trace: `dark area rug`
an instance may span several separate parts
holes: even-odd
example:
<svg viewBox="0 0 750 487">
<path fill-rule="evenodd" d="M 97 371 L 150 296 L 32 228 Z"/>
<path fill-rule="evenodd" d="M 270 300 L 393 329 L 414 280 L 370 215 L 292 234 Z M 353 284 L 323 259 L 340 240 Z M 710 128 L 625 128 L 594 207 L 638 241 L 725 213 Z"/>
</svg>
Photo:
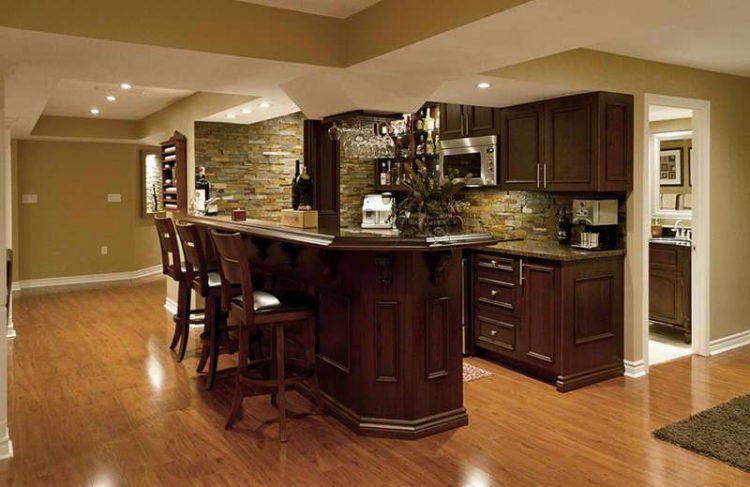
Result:
<svg viewBox="0 0 750 487">
<path fill-rule="evenodd" d="M 750 395 L 745 395 L 732 400 L 655 431 L 654 436 L 659 439 L 664 440 L 706 456 L 714 458 L 746 471 L 750 472 Z"/>
</svg>

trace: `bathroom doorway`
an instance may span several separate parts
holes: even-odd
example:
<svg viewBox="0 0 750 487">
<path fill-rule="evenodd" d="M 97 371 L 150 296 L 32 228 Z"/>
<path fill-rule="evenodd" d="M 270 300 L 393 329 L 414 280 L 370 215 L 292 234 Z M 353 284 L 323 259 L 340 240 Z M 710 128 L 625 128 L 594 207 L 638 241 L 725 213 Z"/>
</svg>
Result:
<svg viewBox="0 0 750 487">
<path fill-rule="evenodd" d="M 654 365 L 697 353 L 703 355 L 708 355 L 707 265 L 708 249 L 707 167 L 708 161 L 708 102 L 651 95 L 646 95 L 646 124 L 644 132 L 646 145 L 646 203 L 643 216 L 647 223 L 645 247 L 645 273 L 648 282 L 645 286 L 644 361 L 646 365 Z"/>
</svg>

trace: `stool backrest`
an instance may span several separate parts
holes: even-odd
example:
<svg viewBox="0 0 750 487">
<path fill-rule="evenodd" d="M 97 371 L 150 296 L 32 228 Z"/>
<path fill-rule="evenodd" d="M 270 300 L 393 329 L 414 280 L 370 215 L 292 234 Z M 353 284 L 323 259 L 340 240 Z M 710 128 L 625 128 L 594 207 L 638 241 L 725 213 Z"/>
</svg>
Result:
<svg viewBox="0 0 750 487">
<path fill-rule="evenodd" d="M 174 279 L 178 280 L 182 280 L 182 267 L 179 244 L 172 219 L 168 217 L 155 217 L 154 220 L 159 239 L 161 252 L 163 273 L 170 276 Z"/>
<path fill-rule="evenodd" d="M 187 279 L 191 281 L 197 277 L 200 287 L 200 292 L 205 298 L 209 293 L 208 277 L 209 265 L 206 257 L 205 244 L 196 225 L 189 223 L 177 222 L 176 229 L 182 245 L 186 271 L 188 275 Z"/>
<path fill-rule="evenodd" d="M 254 329 L 253 289 L 251 269 L 248 252 L 243 239 L 239 233 L 227 233 L 211 230 L 210 232 L 216 252 L 221 280 L 222 307 L 227 312 L 230 308 L 230 303 L 233 296 L 232 287 L 240 286 L 245 306 L 245 324 Z"/>
</svg>

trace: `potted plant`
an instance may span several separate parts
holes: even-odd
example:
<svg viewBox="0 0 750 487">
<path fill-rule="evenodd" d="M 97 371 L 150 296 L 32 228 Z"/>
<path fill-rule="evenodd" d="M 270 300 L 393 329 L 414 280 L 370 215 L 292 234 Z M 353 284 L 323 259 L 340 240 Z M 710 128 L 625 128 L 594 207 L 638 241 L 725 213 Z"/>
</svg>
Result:
<svg viewBox="0 0 750 487">
<path fill-rule="evenodd" d="M 434 235 L 442 235 L 462 229 L 463 224 L 462 213 L 470 204 L 457 198 L 457 194 L 465 185 L 461 182 L 454 182 L 450 177 L 446 180 L 428 169 L 422 161 L 417 161 L 413 166 L 409 164 L 405 165 L 401 184 L 406 187 L 407 192 L 397 205 L 394 214 L 396 226 L 400 231 L 407 234 Z"/>
</svg>

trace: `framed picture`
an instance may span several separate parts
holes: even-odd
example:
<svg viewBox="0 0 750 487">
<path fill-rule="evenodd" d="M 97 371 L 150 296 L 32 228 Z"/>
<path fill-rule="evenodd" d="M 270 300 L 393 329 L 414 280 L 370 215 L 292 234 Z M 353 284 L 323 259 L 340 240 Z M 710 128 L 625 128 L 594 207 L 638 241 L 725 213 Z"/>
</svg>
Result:
<svg viewBox="0 0 750 487">
<path fill-rule="evenodd" d="M 666 149 L 660 151 L 660 186 L 682 186 L 682 149 Z"/>
</svg>

